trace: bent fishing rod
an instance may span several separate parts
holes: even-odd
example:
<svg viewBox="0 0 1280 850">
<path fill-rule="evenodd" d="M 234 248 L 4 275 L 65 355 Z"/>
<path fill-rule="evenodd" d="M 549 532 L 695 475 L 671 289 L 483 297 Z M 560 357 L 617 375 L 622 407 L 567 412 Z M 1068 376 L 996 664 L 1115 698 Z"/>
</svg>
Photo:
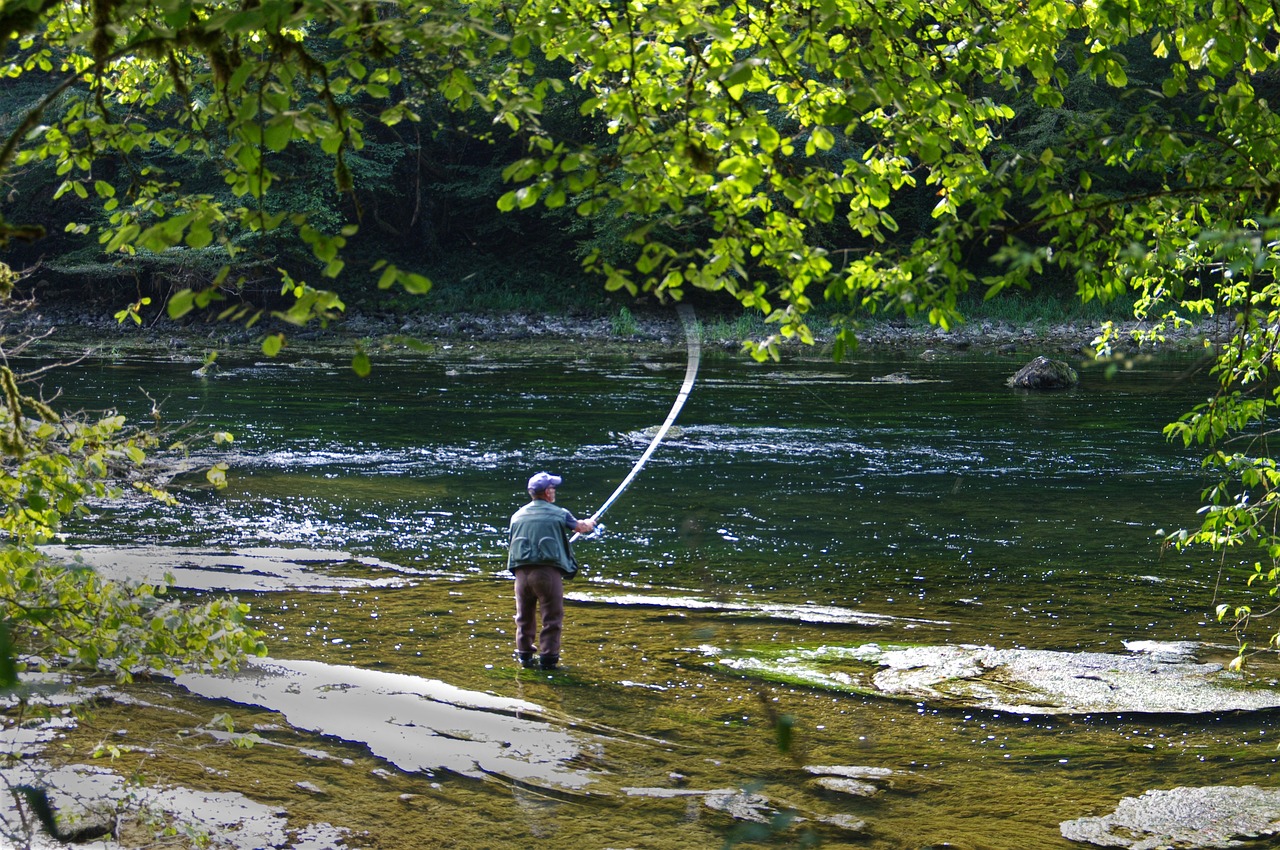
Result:
<svg viewBox="0 0 1280 850">
<path fill-rule="evenodd" d="M 622 482 L 594 514 L 589 518 L 597 522 L 633 481 L 674 423 L 693 388 L 700 362 L 700 335 L 693 308 L 686 304 L 678 304 L 676 308 L 685 332 L 688 354 L 686 372 L 681 389 L 667 417 L 644 452 Z M 575 532 L 570 539 L 570 543 L 576 541 L 584 535 Z"/>
</svg>

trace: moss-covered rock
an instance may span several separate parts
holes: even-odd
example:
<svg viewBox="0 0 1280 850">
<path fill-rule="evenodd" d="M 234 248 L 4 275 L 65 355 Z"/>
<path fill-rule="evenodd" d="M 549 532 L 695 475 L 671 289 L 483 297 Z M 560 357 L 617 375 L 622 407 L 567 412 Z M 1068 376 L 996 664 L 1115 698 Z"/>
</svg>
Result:
<svg viewBox="0 0 1280 850">
<path fill-rule="evenodd" d="M 1077 371 L 1064 361 L 1050 359 L 1044 356 L 1038 356 L 1007 380 L 1008 385 L 1015 388 L 1035 390 L 1053 390 L 1070 388 L 1078 385 L 1079 379 Z"/>
</svg>

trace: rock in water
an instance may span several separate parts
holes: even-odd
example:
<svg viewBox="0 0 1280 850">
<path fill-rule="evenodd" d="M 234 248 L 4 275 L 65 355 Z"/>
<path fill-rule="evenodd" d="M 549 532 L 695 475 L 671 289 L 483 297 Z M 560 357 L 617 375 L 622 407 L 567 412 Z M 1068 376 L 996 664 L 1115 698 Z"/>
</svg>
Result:
<svg viewBox="0 0 1280 850">
<path fill-rule="evenodd" d="M 1057 715 L 1102 713 L 1203 714 L 1230 711 L 1259 711 L 1280 708 L 1280 691 L 1268 685 L 1252 684 L 1215 662 L 1197 663 L 1186 653 L 1165 652 L 1109 653 L 996 648 L 976 645 L 902 646 L 864 644 L 777 649 L 772 652 L 756 650 L 738 657 L 720 653 L 719 663 L 745 673 L 844 691 L 926 703 L 1032 715 Z"/>
<path fill-rule="evenodd" d="M 1067 363 L 1042 356 L 1038 356 L 1006 381 L 1008 386 L 1023 389 L 1046 390 L 1070 388 L 1078 384 L 1078 372 Z"/>
<path fill-rule="evenodd" d="M 1138 797 L 1124 797 L 1113 813 L 1099 817 L 1086 817 L 1060 823 L 1060 831 L 1065 839 L 1108 847 L 1125 847 L 1134 850 L 1155 850 L 1159 848 L 1223 848 L 1243 846 L 1243 840 L 1280 834 L 1280 790 L 1248 786 L 1177 787 L 1170 790 L 1151 790 Z"/>
</svg>

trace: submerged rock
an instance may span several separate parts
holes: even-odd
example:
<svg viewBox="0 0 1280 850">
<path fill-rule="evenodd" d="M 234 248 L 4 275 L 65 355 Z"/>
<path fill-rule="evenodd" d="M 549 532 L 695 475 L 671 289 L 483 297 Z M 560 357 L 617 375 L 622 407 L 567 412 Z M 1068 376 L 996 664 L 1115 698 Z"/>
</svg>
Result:
<svg viewBox="0 0 1280 850">
<path fill-rule="evenodd" d="M 825 646 L 812 649 L 781 650 L 771 657 L 763 653 L 719 659 L 721 664 L 764 677 L 900 699 L 1025 714 L 1146 713 L 1190 714 L 1280 708 L 1280 692 L 1272 688 L 1249 688 L 1241 675 L 1225 671 L 1221 664 L 1189 661 L 1182 646 L 1179 652 L 1097 653 L 1003 649 L 970 645 L 895 647 L 867 644 L 856 646 Z"/>
<path fill-rule="evenodd" d="M 132 829 L 153 830 L 158 840 L 166 823 L 180 831 L 217 837 L 208 845 L 233 850 L 276 848 L 283 850 L 333 850 L 347 846 L 348 830 L 326 823 L 292 824 L 285 809 L 253 800 L 237 792 L 211 792 L 176 786 L 140 786 L 137 780 L 98 766 L 70 765 L 55 768 L 30 761 L 0 768 L 0 780 L 9 789 L 21 784 L 44 788 L 68 840 L 86 841 L 108 835 L 127 822 Z M 0 820 L 7 825 L 19 824 L 28 816 L 18 811 L 13 794 L 0 795 Z M 34 834 L 28 846 L 46 848 L 68 846 Z M 118 847 L 123 845 L 105 842 L 91 845 L 97 847 Z"/>
<path fill-rule="evenodd" d="M 626 432 L 622 436 L 630 442 L 641 444 L 647 444 L 653 440 L 661 430 L 661 426 L 652 426 L 644 429 Z M 669 440 L 680 440 L 686 432 L 681 427 L 672 425 L 666 432 L 665 438 Z"/>
<path fill-rule="evenodd" d="M 868 381 L 849 381 L 843 378 L 840 383 L 853 383 L 858 384 L 862 383 L 881 384 L 904 385 L 945 383 L 945 381 L 935 378 L 923 378 L 915 377 L 905 371 L 898 371 L 881 375 L 872 376 Z M 928 360 L 933 358 L 928 356 L 928 351 L 921 358 Z"/>
<path fill-rule="evenodd" d="M 863 820 L 854 816 L 845 814 L 837 814 L 833 815 L 820 816 L 814 819 L 828 825 L 833 826 L 845 831 L 857 833 L 864 831 L 867 823 Z"/>
<path fill-rule="evenodd" d="M 884 791 L 914 794 L 940 787 L 940 781 L 909 770 L 896 770 L 887 768 L 851 765 L 805 765 L 804 770 L 813 776 L 813 784 L 826 790 L 854 795 L 872 797 Z"/>
<path fill-rule="evenodd" d="M 651 787 L 626 787 L 621 790 L 625 795 L 635 797 L 643 797 L 656 799 L 719 796 L 732 795 L 740 793 L 739 789 L 728 788 L 724 789 L 694 789 Z"/>
<path fill-rule="evenodd" d="M 1122 642 L 1123 646 L 1131 652 L 1145 652 L 1161 661 L 1193 661 L 1200 645 L 1193 641 L 1174 641 L 1128 640 Z"/>
<path fill-rule="evenodd" d="M 879 780 L 889 779 L 895 772 L 888 768 L 864 766 L 829 765 L 806 765 L 804 769 L 809 773 L 821 776 L 833 776 L 858 779 Z"/>
<path fill-rule="evenodd" d="M 767 824 L 776 829 L 813 822 L 829 825 L 847 832 L 862 832 L 865 828 L 865 821 L 846 814 L 831 815 L 812 812 L 801 812 L 790 806 L 779 806 L 767 795 L 736 788 L 708 789 L 700 790 L 677 788 L 653 788 L 631 787 L 622 789 L 627 796 L 657 799 L 692 798 L 700 797 L 707 808 L 724 813 L 736 820 L 750 823 Z"/>
<path fill-rule="evenodd" d="M 865 821 L 846 814 L 825 815 L 817 814 L 802 816 L 791 809 L 781 810 L 775 807 L 768 796 L 743 790 L 727 793 L 711 793 L 704 797 L 704 806 L 722 812 L 739 821 L 769 825 L 776 830 L 793 825 L 799 826 L 811 821 L 836 827 L 847 832 L 862 832 L 866 827 Z"/>
<path fill-rule="evenodd" d="M 737 820 L 759 823 L 769 823 L 779 813 L 767 796 L 736 788 L 704 789 L 629 787 L 621 790 L 628 796 L 656 799 L 701 798 L 706 807 L 724 813 Z"/>
<path fill-rule="evenodd" d="M 827 776 L 816 779 L 816 784 L 825 789 L 854 796 L 869 797 L 875 796 L 881 789 L 877 786 L 861 780 L 850 778 Z"/>
<path fill-rule="evenodd" d="M 1280 834 L 1280 790 L 1248 786 L 1177 787 L 1169 790 L 1151 790 L 1138 797 L 1123 798 L 1114 813 L 1098 817 L 1086 817 L 1060 823 L 1061 834 L 1067 839 L 1107 847 L 1124 847 L 1133 850 L 1156 850 L 1160 848 L 1226 848 L 1244 846 L 1244 840 Z"/>
<path fill-rule="evenodd" d="M 625 594 L 607 594 L 575 591 L 565 593 L 565 598 L 579 603 L 613 605 L 628 607 L 654 607 L 717 612 L 741 618 L 772 619 L 788 621 L 876 626 L 902 623 L 906 629 L 922 625 L 948 625 L 948 621 L 904 618 L 840 607 L 808 604 L 790 605 L 757 601 L 745 596 L 732 600 L 722 600 L 691 596 L 665 596 L 635 593 Z"/>
<path fill-rule="evenodd" d="M 704 804 L 709 808 L 726 813 L 736 820 L 759 823 L 770 823 L 778 813 L 772 806 L 768 797 L 763 795 L 744 791 L 734 791 L 727 793 L 709 793 L 704 798 Z"/>
<path fill-rule="evenodd" d="M 880 792 L 881 786 L 876 783 L 886 783 L 895 772 L 887 768 L 860 766 L 828 765 L 806 765 L 805 771 L 816 776 L 815 782 L 821 787 L 828 790 L 855 796 L 870 797 Z"/>
<path fill-rule="evenodd" d="M 1038 356 L 1007 380 L 1007 384 L 1011 387 L 1036 390 L 1049 390 L 1069 388 L 1078 384 L 1078 375 L 1075 369 L 1063 361 L 1053 360 L 1043 356 Z"/>
</svg>

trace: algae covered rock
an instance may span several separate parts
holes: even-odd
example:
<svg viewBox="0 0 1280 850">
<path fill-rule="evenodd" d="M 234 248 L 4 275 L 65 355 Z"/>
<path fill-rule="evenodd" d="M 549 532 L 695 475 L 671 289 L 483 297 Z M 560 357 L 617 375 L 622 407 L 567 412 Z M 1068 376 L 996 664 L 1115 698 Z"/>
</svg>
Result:
<svg viewBox="0 0 1280 850">
<path fill-rule="evenodd" d="M 1061 834 L 1069 840 L 1107 847 L 1123 847 L 1132 850 L 1155 850 L 1159 848 L 1225 848 L 1245 846 L 1245 840 L 1280 834 L 1280 790 L 1248 786 L 1181 787 L 1148 791 L 1139 797 L 1124 797 L 1113 813 L 1098 817 L 1086 817 L 1060 823 Z"/>
<path fill-rule="evenodd" d="M 1044 356 L 1038 356 L 1008 379 L 1007 385 L 1014 388 L 1036 390 L 1053 390 L 1070 388 L 1078 385 L 1079 377 L 1075 369 L 1063 361 L 1052 360 Z"/>
<path fill-rule="evenodd" d="M 1251 687 L 1243 677 L 1214 662 L 1196 663 L 1183 644 L 1174 645 L 1178 651 L 1154 651 L 1163 645 L 1142 646 L 1143 651 L 1123 653 L 1079 652 L 998 648 L 977 645 L 887 646 L 872 643 L 853 646 L 827 645 L 721 655 L 718 663 L 761 678 L 944 706 L 1015 712 L 1026 716 L 1104 713 L 1192 714 L 1280 708 L 1280 692 L 1271 687 Z"/>
</svg>

